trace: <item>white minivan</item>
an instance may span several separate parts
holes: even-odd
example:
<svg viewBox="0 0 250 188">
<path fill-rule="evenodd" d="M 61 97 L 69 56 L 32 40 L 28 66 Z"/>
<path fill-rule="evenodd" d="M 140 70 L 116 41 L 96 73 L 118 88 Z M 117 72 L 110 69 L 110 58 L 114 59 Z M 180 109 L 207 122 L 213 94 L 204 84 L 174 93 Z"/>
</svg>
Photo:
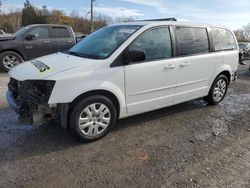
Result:
<svg viewBox="0 0 250 188">
<path fill-rule="evenodd" d="M 174 21 L 138 21 L 107 26 L 91 34 L 66 52 L 49 55 L 20 64 L 9 72 L 10 80 L 7 98 L 10 105 L 19 114 L 21 119 L 29 119 L 34 123 L 43 123 L 48 120 L 58 118 L 63 128 L 68 128 L 77 136 L 86 141 L 92 141 L 105 136 L 118 119 L 162 108 L 187 101 L 203 97 L 209 104 L 214 105 L 220 103 L 225 96 L 230 83 L 236 79 L 236 74 L 239 58 L 239 51 L 236 37 L 230 29 L 219 26 L 183 23 Z"/>
</svg>

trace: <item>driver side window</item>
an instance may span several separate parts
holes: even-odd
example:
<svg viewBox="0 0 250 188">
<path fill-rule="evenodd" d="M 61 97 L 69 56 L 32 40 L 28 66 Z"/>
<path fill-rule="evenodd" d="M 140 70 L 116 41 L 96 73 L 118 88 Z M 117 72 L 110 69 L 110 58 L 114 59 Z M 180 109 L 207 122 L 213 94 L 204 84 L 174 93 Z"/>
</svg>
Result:
<svg viewBox="0 0 250 188">
<path fill-rule="evenodd" d="M 49 37 L 49 31 L 48 27 L 37 27 L 33 29 L 29 32 L 29 35 L 35 35 L 37 39 L 48 39 Z"/>
<path fill-rule="evenodd" d="M 140 50 L 145 52 L 146 57 L 145 61 L 152 61 L 156 60 L 167 59 L 172 57 L 172 46 L 171 41 L 170 32 L 168 27 L 163 27 L 159 28 L 155 28 L 148 30 L 143 33 L 130 45 L 129 49 L 130 51 L 135 50 Z"/>
</svg>

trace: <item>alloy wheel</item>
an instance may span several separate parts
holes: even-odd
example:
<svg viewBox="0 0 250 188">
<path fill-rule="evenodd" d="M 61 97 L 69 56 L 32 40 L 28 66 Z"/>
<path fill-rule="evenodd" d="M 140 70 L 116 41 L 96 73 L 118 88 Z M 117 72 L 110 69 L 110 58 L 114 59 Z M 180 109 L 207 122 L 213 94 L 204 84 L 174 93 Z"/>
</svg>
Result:
<svg viewBox="0 0 250 188">
<path fill-rule="evenodd" d="M 226 81 L 224 79 L 220 79 L 215 85 L 214 89 L 213 90 L 213 97 L 216 102 L 217 102 L 221 101 L 225 94 L 226 93 L 227 85 Z"/>
<path fill-rule="evenodd" d="M 20 59 L 14 55 L 8 55 L 4 57 L 3 60 L 3 65 L 8 69 L 10 69 L 19 64 L 20 64 Z"/>
<path fill-rule="evenodd" d="M 78 124 L 80 131 L 85 135 L 89 137 L 94 137 L 103 133 L 108 126 L 111 120 L 111 114 L 109 109 L 106 105 L 99 103 L 93 103 L 86 107 L 81 113 L 79 117 Z"/>
</svg>

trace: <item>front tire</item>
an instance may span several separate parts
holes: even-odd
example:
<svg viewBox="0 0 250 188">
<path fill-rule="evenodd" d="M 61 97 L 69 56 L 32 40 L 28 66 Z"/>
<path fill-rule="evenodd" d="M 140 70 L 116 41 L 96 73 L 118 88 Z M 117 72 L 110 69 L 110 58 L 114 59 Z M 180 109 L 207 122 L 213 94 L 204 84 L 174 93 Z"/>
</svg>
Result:
<svg viewBox="0 0 250 188">
<path fill-rule="evenodd" d="M 71 132 L 83 141 L 87 142 L 94 141 L 103 137 L 109 132 L 111 127 L 115 124 L 117 118 L 117 114 L 116 109 L 114 105 L 111 100 L 106 97 L 98 95 L 95 95 L 82 100 L 78 103 L 74 105 L 70 114 L 70 120 L 69 125 Z"/>
<path fill-rule="evenodd" d="M 0 54 L 0 67 L 3 71 L 7 72 L 12 68 L 17 65 L 23 62 L 23 60 L 21 56 L 17 53 L 12 51 L 7 51 Z"/>
<path fill-rule="evenodd" d="M 210 89 L 208 96 L 207 96 L 204 98 L 207 103 L 208 101 L 208 104 L 213 105 L 219 104 L 224 98 L 227 92 L 228 87 L 229 83 L 228 78 L 224 75 L 221 74 L 215 79 Z"/>
</svg>

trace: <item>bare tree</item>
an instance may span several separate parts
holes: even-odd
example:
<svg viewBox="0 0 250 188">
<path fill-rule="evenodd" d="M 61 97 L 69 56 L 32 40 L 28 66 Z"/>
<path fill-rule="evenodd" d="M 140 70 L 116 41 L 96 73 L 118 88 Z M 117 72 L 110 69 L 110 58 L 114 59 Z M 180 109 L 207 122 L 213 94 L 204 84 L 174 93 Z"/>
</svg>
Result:
<svg viewBox="0 0 250 188">
<path fill-rule="evenodd" d="M 115 23 L 119 23 L 128 22 L 134 21 L 134 18 L 133 17 L 129 17 L 121 16 L 123 17 L 119 17 L 115 18 L 114 22 L 115 20 Z"/>
<path fill-rule="evenodd" d="M 250 22 L 249 24 L 243 27 L 243 35 L 244 39 L 247 39 L 245 40 L 250 41 Z"/>
<path fill-rule="evenodd" d="M 235 34 L 239 42 L 250 42 L 250 23 L 247 25 L 242 27 L 242 29 L 239 29 L 235 31 Z"/>
</svg>

